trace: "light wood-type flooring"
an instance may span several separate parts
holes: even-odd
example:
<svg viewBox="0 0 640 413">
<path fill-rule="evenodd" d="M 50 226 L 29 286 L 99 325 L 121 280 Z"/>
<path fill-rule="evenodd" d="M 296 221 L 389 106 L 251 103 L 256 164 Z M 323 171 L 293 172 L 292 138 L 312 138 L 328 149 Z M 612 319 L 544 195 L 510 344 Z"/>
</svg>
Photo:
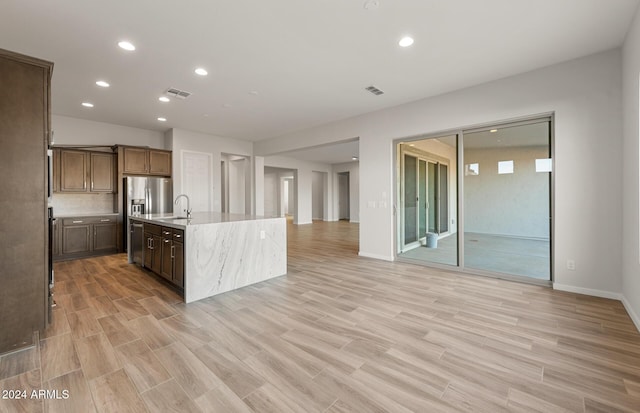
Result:
<svg viewBox="0 0 640 413">
<path fill-rule="evenodd" d="M 294 412 L 439 412 L 482 411 L 595 412 L 640 411 L 640 336 L 620 302 L 557 291 L 533 286 L 357 257 L 358 226 L 344 222 L 320 223 L 297 227 L 289 224 L 289 275 L 187 305 L 174 292 L 146 272 L 128 263 L 123 255 L 56 263 L 56 301 L 55 320 L 37 347 L 0 358 L 0 390 L 57 389 L 60 399 L 0 400 L 0 412 Z"/>
</svg>

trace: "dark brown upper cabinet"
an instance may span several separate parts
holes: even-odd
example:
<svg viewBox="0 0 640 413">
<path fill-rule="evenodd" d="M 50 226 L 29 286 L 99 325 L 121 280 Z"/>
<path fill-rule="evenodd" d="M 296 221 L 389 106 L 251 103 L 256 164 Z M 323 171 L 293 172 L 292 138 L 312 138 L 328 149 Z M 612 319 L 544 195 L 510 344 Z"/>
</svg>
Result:
<svg viewBox="0 0 640 413">
<path fill-rule="evenodd" d="M 91 181 L 90 192 L 102 192 L 113 193 L 115 188 L 114 184 L 115 178 L 115 155 L 110 153 L 98 153 L 92 152 L 90 155 L 90 173 Z"/>
<path fill-rule="evenodd" d="M 60 174 L 60 192 L 88 192 L 88 187 L 87 181 L 88 179 L 88 166 L 89 160 L 86 152 L 82 151 L 60 150 Z"/>
<path fill-rule="evenodd" d="M 172 152 L 164 150 L 123 146 L 120 152 L 123 158 L 123 173 L 133 175 L 142 175 L 171 176 L 172 158 Z"/>
<path fill-rule="evenodd" d="M 115 154 L 106 152 L 94 152 L 78 150 L 62 149 L 55 149 L 54 154 L 54 192 L 95 193 L 111 193 L 115 192 Z"/>
</svg>

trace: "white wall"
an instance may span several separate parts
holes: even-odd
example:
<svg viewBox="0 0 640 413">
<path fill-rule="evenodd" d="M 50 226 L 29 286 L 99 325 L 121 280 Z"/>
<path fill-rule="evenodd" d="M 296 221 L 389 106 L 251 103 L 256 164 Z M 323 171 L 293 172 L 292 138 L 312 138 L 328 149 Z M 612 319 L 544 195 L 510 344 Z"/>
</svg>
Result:
<svg viewBox="0 0 640 413">
<path fill-rule="evenodd" d="M 312 224 L 312 183 L 313 171 L 331 173 L 331 165 L 320 163 L 307 162 L 284 156 L 268 156 L 264 158 L 264 167 L 270 167 L 288 169 L 295 171 L 295 204 L 294 224 Z M 331 202 L 332 193 L 333 189 L 331 183 L 325 189 L 325 197 Z M 289 209 L 292 209 L 290 204 Z M 330 216 L 329 220 L 333 219 Z"/>
<path fill-rule="evenodd" d="M 450 131 L 461 127 L 484 124 L 547 113 L 555 113 L 555 224 L 554 257 L 555 282 L 558 288 L 567 286 L 604 294 L 621 292 L 622 222 L 618 218 L 622 212 L 622 162 L 621 54 L 619 49 L 594 55 L 443 95 L 363 115 L 315 128 L 255 143 L 254 149 L 260 156 L 359 137 L 360 146 L 360 251 L 361 255 L 390 260 L 394 258 L 394 215 L 390 199 L 395 199 L 392 141 L 399 138 Z M 567 259 L 576 260 L 576 271 L 566 270 Z M 637 190 L 637 158 L 632 167 Z M 626 282 L 637 293 L 637 280 Z M 637 142 L 629 150 L 637 157 Z M 605 226 L 601 225 L 603 217 L 612 217 Z M 634 236 L 629 236 L 637 246 L 637 229 Z M 606 168 L 600 167 L 604 159 L 607 163 Z M 637 264 L 637 247 L 634 255 Z M 633 202 L 638 203 L 636 194 Z"/>
<path fill-rule="evenodd" d="M 317 220 L 322 220 L 324 217 L 324 193 L 325 177 L 326 173 L 314 171 L 312 173 L 312 219 Z"/>
<path fill-rule="evenodd" d="M 479 175 L 464 177 L 465 232 L 485 233 L 530 238 L 549 239 L 549 174 L 535 172 L 535 159 L 548 158 L 548 147 L 506 147 L 502 148 L 474 149 L 465 149 L 464 154 L 465 164 L 479 163 Z M 498 174 L 498 161 L 514 160 L 514 172 L 510 174 Z"/>
<path fill-rule="evenodd" d="M 164 132 L 154 131 L 112 124 L 81 119 L 58 115 L 52 115 L 52 128 L 54 132 L 54 145 L 107 145 L 111 146 L 116 144 L 138 146 L 146 146 L 161 149 L 166 149 L 165 144 Z"/>
<path fill-rule="evenodd" d="M 279 179 L 277 173 L 264 173 L 264 184 L 263 188 L 264 198 L 264 215 L 268 217 L 275 216 L 280 216 L 279 209 Z"/>
<path fill-rule="evenodd" d="M 339 206 L 338 204 L 339 200 L 339 191 L 338 178 L 337 174 L 343 172 L 349 172 L 349 214 L 350 222 L 357 223 L 360 221 L 360 170 L 358 162 L 347 162 L 349 163 L 335 164 L 332 166 L 335 185 L 334 186 L 333 207 L 335 220 L 338 220 Z"/>
<path fill-rule="evenodd" d="M 245 183 L 246 176 L 245 172 L 247 160 L 243 158 L 229 161 L 228 177 L 229 193 L 229 213 L 244 214 L 245 212 Z"/>
<path fill-rule="evenodd" d="M 639 154 L 639 120 L 640 34 L 640 9 L 636 14 L 635 18 L 623 48 L 623 102 L 624 110 L 623 114 L 624 124 L 622 185 L 623 183 L 623 227 L 622 256 L 623 260 L 622 269 L 622 291 L 626 308 L 634 319 L 636 325 L 640 330 L 640 256 L 639 187 L 640 183 L 639 176 L 640 171 Z"/>
<path fill-rule="evenodd" d="M 221 212 L 221 170 L 220 166 L 223 153 L 240 155 L 245 156 L 251 156 L 253 146 L 251 142 L 188 131 L 180 129 L 173 129 L 165 135 L 167 135 L 166 141 L 170 146 L 166 148 L 173 150 L 173 182 L 174 186 L 173 190 L 175 195 L 183 193 L 182 182 L 182 172 L 183 168 L 181 151 L 191 151 L 211 154 L 213 175 L 211 191 L 212 207 L 213 211 Z M 186 208 L 186 202 L 185 205 L 181 205 L 175 209 L 180 210 Z"/>
</svg>

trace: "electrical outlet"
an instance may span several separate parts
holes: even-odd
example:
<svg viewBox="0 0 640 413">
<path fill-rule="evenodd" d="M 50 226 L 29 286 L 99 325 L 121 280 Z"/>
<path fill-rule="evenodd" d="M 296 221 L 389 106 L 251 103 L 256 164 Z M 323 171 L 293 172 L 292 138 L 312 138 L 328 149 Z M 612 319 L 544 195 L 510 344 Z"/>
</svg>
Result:
<svg viewBox="0 0 640 413">
<path fill-rule="evenodd" d="M 575 261 L 571 259 L 568 259 L 566 265 L 568 270 L 575 270 Z"/>
</svg>

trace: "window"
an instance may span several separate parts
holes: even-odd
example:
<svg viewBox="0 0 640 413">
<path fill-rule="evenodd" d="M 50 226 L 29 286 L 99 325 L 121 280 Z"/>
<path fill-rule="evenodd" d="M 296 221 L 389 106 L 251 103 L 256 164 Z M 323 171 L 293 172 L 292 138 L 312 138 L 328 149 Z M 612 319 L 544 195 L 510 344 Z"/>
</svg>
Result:
<svg viewBox="0 0 640 413">
<path fill-rule="evenodd" d="M 508 161 L 499 161 L 498 164 L 498 174 L 513 174 L 514 172 L 514 163 L 513 159 Z"/>
<path fill-rule="evenodd" d="M 535 162 L 535 168 L 536 172 L 551 172 L 552 170 L 552 160 L 547 158 L 548 159 L 536 159 Z"/>
<path fill-rule="evenodd" d="M 473 175 L 479 175 L 479 164 L 477 163 L 471 163 L 473 164 L 469 164 L 465 165 L 465 174 L 466 176 Z"/>
</svg>

